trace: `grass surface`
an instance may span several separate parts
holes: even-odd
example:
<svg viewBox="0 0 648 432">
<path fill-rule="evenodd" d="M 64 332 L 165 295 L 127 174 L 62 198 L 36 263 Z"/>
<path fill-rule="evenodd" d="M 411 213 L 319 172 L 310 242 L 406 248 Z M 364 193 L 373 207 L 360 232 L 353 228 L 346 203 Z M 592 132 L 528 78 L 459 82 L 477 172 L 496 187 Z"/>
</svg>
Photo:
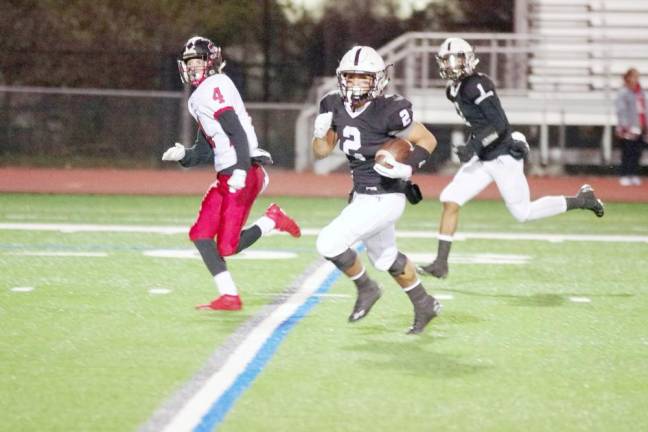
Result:
<svg viewBox="0 0 648 432">
<path fill-rule="evenodd" d="M 419 338 L 404 335 L 412 319 L 411 305 L 388 276 L 369 269 L 385 288 L 384 296 L 367 318 L 351 326 L 345 321 L 355 298 L 351 282 L 341 278 L 311 312 L 291 331 L 266 367 L 230 411 L 218 430 L 247 431 L 488 430 L 492 431 L 545 430 L 642 430 L 648 428 L 648 329 L 645 318 L 648 307 L 648 244 L 642 243 L 567 242 L 471 240 L 454 242 L 452 258 L 488 253 L 526 256 L 526 265 L 452 264 L 448 280 L 424 279 L 428 291 L 445 296 L 443 313 Z M 294 282 L 317 258 L 313 236 L 264 238 L 252 248 L 296 253 L 293 260 L 233 260 L 228 264 L 242 293 L 246 308 L 240 313 L 198 313 L 192 306 L 215 297 L 213 281 L 199 260 L 156 258 L 143 255 L 149 249 L 192 249 L 185 234 L 158 234 L 0 230 L 0 410 L 3 414 L 0 430 L 135 430 L 168 397 L 202 366 L 211 353 L 240 325 Z M 58 196 L 57 195 L 0 195 L 0 223 L 43 223 L 190 226 L 201 197 Z M 501 202 L 472 202 L 462 211 L 460 231 L 480 232 L 648 235 L 648 205 L 609 205 L 604 219 L 579 211 L 523 225 L 514 222 Z M 306 228 L 321 228 L 343 208 L 344 200 L 277 198 L 278 202 Z M 425 202 L 407 209 L 398 229 L 436 231 L 440 209 L 437 202 Z M 398 239 L 404 252 L 435 254 L 436 240 Z M 35 252 L 90 252 L 106 256 L 31 256 Z M 270 201 L 263 199 L 254 208 L 251 221 L 260 215 Z M 169 288 L 168 295 L 150 295 L 150 288 Z M 587 297 L 590 303 L 574 303 L 569 297 Z M 13 287 L 34 287 L 32 292 L 13 292 Z"/>
</svg>

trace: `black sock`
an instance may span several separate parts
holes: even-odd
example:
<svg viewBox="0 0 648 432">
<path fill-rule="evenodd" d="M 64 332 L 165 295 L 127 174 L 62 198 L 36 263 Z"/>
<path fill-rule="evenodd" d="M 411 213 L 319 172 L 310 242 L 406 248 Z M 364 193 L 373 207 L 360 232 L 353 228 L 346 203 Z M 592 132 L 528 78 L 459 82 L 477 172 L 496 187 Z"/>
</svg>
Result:
<svg viewBox="0 0 648 432">
<path fill-rule="evenodd" d="M 241 233 L 237 250 L 237 253 L 247 248 L 257 241 L 262 235 L 261 227 L 254 225 L 249 228 L 242 231 Z"/>
<path fill-rule="evenodd" d="M 448 260 L 449 253 L 452 245 L 452 241 L 443 240 L 439 239 L 438 244 L 437 261 L 440 261 L 447 262 Z"/>
<path fill-rule="evenodd" d="M 567 206 L 567 210 L 578 209 L 583 208 L 585 203 L 584 202 L 584 198 L 576 196 L 572 197 L 565 197 L 566 202 Z"/>
<path fill-rule="evenodd" d="M 368 289 L 374 284 L 373 280 L 369 277 L 365 269 L 363 272 L 361 276 L 353 280 L 354 283 L 359 291 L 363 290 Z"/>
<path fill-rule="evenodd" d="M 212 275 L 213 276 L 227 270 L 226 264 L 224 260 L 219 254 L 214 239 L 199 239 L 194 241 L 194 243 L 200 254 L 206 266 Z"/>
<path fill-rule="evenodd" d="M 424 302 L 428 295 L 425 289 L 421 283 L 420 283 L 411 289 L 405 292 L 414 306 L 423 302 Z"/>
</svg>

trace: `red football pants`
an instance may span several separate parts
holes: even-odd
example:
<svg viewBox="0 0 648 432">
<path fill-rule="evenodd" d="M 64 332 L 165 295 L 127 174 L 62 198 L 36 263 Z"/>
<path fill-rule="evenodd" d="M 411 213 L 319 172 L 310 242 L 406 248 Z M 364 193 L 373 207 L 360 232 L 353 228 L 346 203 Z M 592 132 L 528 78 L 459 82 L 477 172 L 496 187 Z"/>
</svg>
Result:
<svg viewBox="0 0 648 432">
<path fill-rule="evenodd" d="M 198 216 L 189 232 L 189 238 L 193 241 L 201 239 L 216 239 L 217 248 L 221 256 L 229 256 L 235 254 L 238 247 L 241 231 L 248 218 L 251 209 L 264 184 L 265 172 L 260 166 L 253 164 L 247 172 L 246 186 L 234 193 L 230 193 L 227 182 L 231 175 L 217 174 L 217 180 L 207 192 L 202 201 Z"/>
</svg>

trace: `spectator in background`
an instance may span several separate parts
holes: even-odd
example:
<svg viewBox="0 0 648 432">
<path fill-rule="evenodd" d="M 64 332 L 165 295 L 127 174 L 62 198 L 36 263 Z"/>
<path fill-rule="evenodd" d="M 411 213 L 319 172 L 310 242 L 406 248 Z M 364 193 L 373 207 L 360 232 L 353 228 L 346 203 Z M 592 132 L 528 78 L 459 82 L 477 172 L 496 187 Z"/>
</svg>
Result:
<svg viewBox="0 0 648 432">
<path fill-rule="evenodd" d="M 648 142 L 648 138 L 646 94 L 640 86 L 638 70 L 630 67 L 623 76 L 624 86 L 620 89 L 616 99 L 616 107 L 617 119 L 616 136 L 620 139 L 621 149 L 621 167 L 620 172 L 621 176 L 619 181 L 622 186 L 640 185 L 641 181 L 639 177 L 639 164 L 643 146 Z"/>
</svg>

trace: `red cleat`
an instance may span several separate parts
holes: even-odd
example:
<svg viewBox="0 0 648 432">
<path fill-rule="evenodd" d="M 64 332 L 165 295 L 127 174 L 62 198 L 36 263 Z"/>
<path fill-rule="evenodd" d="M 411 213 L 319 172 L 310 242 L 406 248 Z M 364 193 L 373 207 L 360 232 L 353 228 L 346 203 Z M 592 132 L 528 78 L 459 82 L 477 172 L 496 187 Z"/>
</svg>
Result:
<svg viewBox="0 0 648 432">
<path fill-rule="evenodd" d="M 234 311 L 242 309 L 242 302 L 239 295 L 221 295 L 210 303 L 206 304 L 197 305 L 195 309 L 204 310 L 219 310 Z"/>
<path fill-rule="evenodd" d="M 268 208 L 264 214 L 275 222 L 275 229 L 284 232 L 288 232 L 291 236 L 296 237 L 301 237 L 301 231 L 299 225 L 291 218 L 276 204 L 272 203 Z"/>
</svg>

